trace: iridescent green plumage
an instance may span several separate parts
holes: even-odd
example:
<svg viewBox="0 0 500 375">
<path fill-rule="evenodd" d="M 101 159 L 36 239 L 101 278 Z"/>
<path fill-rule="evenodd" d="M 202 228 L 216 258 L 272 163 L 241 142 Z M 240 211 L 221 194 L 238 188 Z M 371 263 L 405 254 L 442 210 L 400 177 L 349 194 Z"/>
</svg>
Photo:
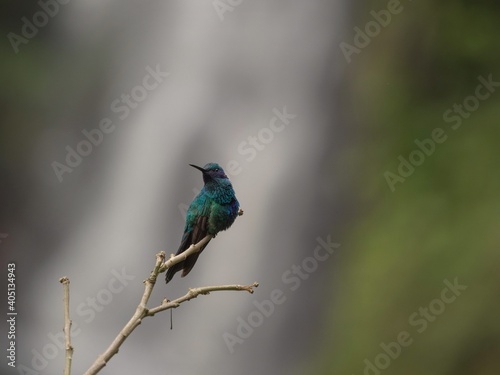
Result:
<svg viewBox="0 0 500 375">
<path fill-rule="evenodd" d="M 236 197 L 231 183 L 221 167 L 215 163 L 209 163 L 202 168 L 194 165 L 190 165 L 200 170 L 203 174 L 204 186 L 201 191 L 194 199 L 189 206 L 186 217 L 186 222 L 182 239 L 176 255 L 183 253 L 186 249 L 202 240 L 208 234 L 215 236 L 218 232 L 228 229 L 237 217 L 239 208 L 239 203 Z M 191 255 L 181 262 L 168 269 L 166 275 L 166 283 L 170 281 L 176 272 L 183 270 L 181 277 L 186 276 L 192 269 L 198 257 L 206 246 L 206 245 L 198 252 Z"/>
</svg>

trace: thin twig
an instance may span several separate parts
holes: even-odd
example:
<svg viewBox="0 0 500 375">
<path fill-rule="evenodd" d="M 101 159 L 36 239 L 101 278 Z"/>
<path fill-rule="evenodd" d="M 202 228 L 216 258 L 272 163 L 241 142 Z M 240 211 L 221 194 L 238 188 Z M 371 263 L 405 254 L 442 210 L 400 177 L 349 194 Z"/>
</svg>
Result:
<svg viewBox="0 0 500 375">
<path fill-rule="evenodd" d="M 187 250 L 180 254 L 175 256 L 171 255 L 169 260 L 163 263 L 159 270 L 156 274 L 164 272 L 171 267 L 176 264 L 186 259 L 188 256 L 200 251 L 200 249 L 210 241 L 214 237 L 211 235 L 206 235 L 201 241 L 196 244 L 191 245 Z M 154 270 L 150 277 L 153 276 Z"/>
<path fill-rule="evenodd" d="M 154 315 L 158 312 L 177 307 L 182 303 L 196 297 L 201 294 L 207 294 L 212 291 L 232 290 L 235 291 L 245 291 L 253 293 L 253 288 L 257 287 L 258 283 L 244 286 L 240 285 L 234 285 L 212 286 L 192 289 L 185 295 L 172 301 L 164 300 L 162 304 L 152 309 L 148 309 L 147 305 L 157 279 L 158 275 L 174 265 L 186 259 L 188 256 L 197 252 L 214 237 L 207 235 L 198 243 L 189 247 L 185 252 L 176 256 L 171 255 L 170 259 L 165 262 L 165 252 L 156 253 L 156 263 L 154 268 L 149 277 L 144 281 L 145 287 L 140 303 L 137 307 L 135 312 L 131 318 L 123 328 L 103 354 L 99 355 L 95 362 L 92 365 L 83 375 L 95 375 L 100 371 L 119 350 L 120 347 L 127 338 L 141 323 L 143 318 Z"/>
<path fill-rule="evenodd" d="M 171 301 L 164 299 L 161 305 L 154 308 L 149 309 L 146 316 L 153 316 L 157 313 L 163 311 L 173 308 L 177 308 L 181 303 L 188 301 L 200 295 L 206 295 L 214 291 L 246 291 L 252 294 L 255 292 L 252 290 L 260 285 L 256 281 L 252 284 L 248 285 L 232 285 L 210 286 L 195 288 L 190 288 L 188 292 L 183 296 Z"/>
<path fill-rule="evenodd" d="M 64 305 L 64 322 L 65 320 L 64 328 L 66 348 L 65 364 L 64 375 L 71 375 L 71 368 L 73 352 L 73 348 L 71 344 L 71 331 L 72 321 L 70 320 L 69 309 L 69 304 L 70 298 L 69 287 L 70 281 L 68 277 L 64 276 L 59 281 L 63 284 L 64 292 L 64 299 L 63 297 Z"/>
</svg>

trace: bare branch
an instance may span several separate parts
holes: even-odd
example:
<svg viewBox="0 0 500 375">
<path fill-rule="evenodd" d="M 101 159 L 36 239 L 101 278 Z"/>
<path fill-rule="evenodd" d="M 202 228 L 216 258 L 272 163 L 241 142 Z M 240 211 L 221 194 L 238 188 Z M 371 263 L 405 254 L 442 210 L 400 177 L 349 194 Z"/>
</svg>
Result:
<svg viewBox="0 0 500 375">
<path fill-rule="evenodd" d="M 260 285 L 256 281 L 252 284 L 248 285 L 232 285 L 210 286 L 203 287 L 197 288 L 190 288 L 188 292 L 183 296 L 171 301 L 164 299 L 161 305 L 154 308 L 149 309 L 147 316 L 153 316 L 159 312 L 178 307 L 182 303 L 190 300 L 195 298 L 200 295 L 207 295 L 211 292 L 218 291 L 246 291 L 252 294 L 255 292 L 252 290 Z"/>
<path fill-rule="evenodd" d="M 200 251 L 200 249 L 210 241 L 214 237 L 211 235 L 206 235 L 201 241 L 196 244 L 191 245 L 187 250 L 180 254 L 175 256 L 171 255 L 170 259 L 164 263 L 159 271 L 161 273 L 172 267 L 174 265 L 186 259 L 188 256 Z"/>
<path fill-rule="evenodd" d="M 71 368 L 73 352 L 73 348 L 71 344 L 71 331 L 72 321 L 70 320 L 69 309 L 69 302 L 70 298 L 69 287 L 70 281 L 68 277 L 64 276 L 59 281 L 63 284 L 64 292 L 64 296 L 63 300 L 64 304 L 64 319 L 65 321 L 64 328 L 66 348 L 65 364 L 64 375 L 71 375 Z"/>
<path fill-rule="evenodd" d="M 208 234 L 198 243 L 189 247 L 185 252 L 176 256 L 171 255 L 170 259 L 165 262 L 165 252 L 156 253 L 156 261 L 155 266 L 149 277 L 144 281 L 145 287 L 143 295 L 139 304 L 134 314 L 103 354 L 99 355 L 95 362 L 92 365 L 83 375 L 93 375 L 98 373 L 109 361 L 118 352 L 120 347 L 127 338 L 141 323 L 143 318 L 154 315 L 159 312 L 178 307 L 182 303 L 197 297 L 199 295 L 205 295 L 215 291 L 246 291 L 253 294 L 254 288 L 258 286 L 256 282 L 250 285 L 232 285 L 212 286 L 190 289 L 187 294 L 172 301 L 164 300 L 162 304 L 152 309 L 146 307 L 159 274 L 164 272 L 174 265 L 186 259 L 188 256 L 197 252 L 214 237 Z"/>
</svg>

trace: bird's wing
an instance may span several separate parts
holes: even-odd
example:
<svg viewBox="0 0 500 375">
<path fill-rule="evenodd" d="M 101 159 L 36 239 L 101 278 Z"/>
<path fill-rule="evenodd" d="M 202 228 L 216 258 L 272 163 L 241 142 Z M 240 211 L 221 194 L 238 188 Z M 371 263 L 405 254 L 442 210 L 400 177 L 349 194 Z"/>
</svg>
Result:
<svg viewBox="0 0 500 375">
<path fill-rule="evenodd" d="M 191 231 L 186 230 L 184 234 L 176 255 L 180 254 L 187 250 L 192 244 L 195 244 L 202 240 L 207 234 L 208 230 L 208 216 L 201 216 L 200 214 Z M 166 277 L 166 283 L 168 283 L 178 271 L 183 270 L 182 277 L 186 276 L 192 269 L 200 253 L 201 253 L 208 243 L 208 242 L 196 253 L 191 255 L 184 260 L 176 264 L 167 270 Z"/>
<path fill-rule="evenodd" d="M 200 216 L 197 221 L 191 233 L 190 240 L 185 245 L 186 249 L 190 246 L 199 242 L 207 235 L 208 229 L 208 216 Z M 199 256 L 204 249 L 208 243 L 208 241 L 198 252 L 189 256 L 184 262 L 183 271 L 181 277 L 186 276 L 190 272 L 197 260 Z"/>
</svg>

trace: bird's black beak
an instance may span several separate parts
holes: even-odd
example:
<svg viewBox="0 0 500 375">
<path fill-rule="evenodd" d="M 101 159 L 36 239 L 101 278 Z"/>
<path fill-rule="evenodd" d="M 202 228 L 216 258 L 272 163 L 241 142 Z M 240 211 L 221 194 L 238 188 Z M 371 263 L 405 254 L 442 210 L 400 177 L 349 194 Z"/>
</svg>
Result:
<svg viewBox="0 0 500 375">
<path fill-rule="evenodd" d="M 203 173 L 205 174 L 207 171 L 204 169 L 198 166 L 192 164 L 188 164 L 191 166 L 199 170 Z"/>
</svg>

